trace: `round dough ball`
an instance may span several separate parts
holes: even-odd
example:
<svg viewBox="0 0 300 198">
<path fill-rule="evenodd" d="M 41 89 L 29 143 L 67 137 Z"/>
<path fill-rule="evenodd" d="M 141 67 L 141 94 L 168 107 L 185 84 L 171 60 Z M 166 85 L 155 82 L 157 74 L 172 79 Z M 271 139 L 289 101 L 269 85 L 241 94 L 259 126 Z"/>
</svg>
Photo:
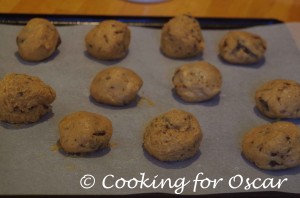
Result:
<svg viewBox="0 0 300 198">
<path fill-rule="evenodd" d="M 18 35 L 16 40 L 18 47 L 18 52 L 21 58 L 27 61 L 41 61 L 51 56 L 57 49 L 61 42 L 60 36 L 54 25 L 46 19 L 39 18 L 35 18 L 30 20 L 24 28 L 22 28 Z"/>
<path fill-rule="evenodd" d="M 228 33 L 221 39 L 221 40 L 219 44 L 219 56 L 224 60 L 230 63 L 237 64 L 253 64 L 258 62 L 264 58 L 264 54 L 266 50 L 266 43 L 264 39 L 263 39 L 258 35 L 252 33 L 241 31 L 232 31 Z"/>
<path fill-rule="evenodd" d="M 187 102 L 197 102 L 204 101 L 210 99 L 220 93 L 222 85 L 222 77 L 220 71 L 214 66 L 206 62 L 202 61 L 190 63 L 180 66 L 176 71 L 173 77 L 172 81 L 175 88 L 176 93 L 178 94 L 180 98 Z"/>
<path fill-rule="evenodd" d="M 160 47 L 162 52 L 167 56 L 173 58 L 184 58 L 193 57 L 199 55 L 203 52 L 204 48 L 204 40 L 201 31 L 200 25 L 196 19 L 188 15 L 180 15 L 175 17 L 163 26 L 161 36 L 161 43 Z"/>
<path fill-rule="evenodd" d="M 242 144 L 242 151 L 245 158 L 254 163 L 258 167 L 262 169 L 273 170 L 285 169 L 295 167 L 300 165 L 300 129 L 295 125 L 291 123 L 287 122 L 280 121 L 272 124 L 268 124 L 256 127 L 246 133 L 243 139 Z"/>
<path fill-rule="evenodd" d="M 300 118 L 300 84 L 295 81 L 289 80 L 278 80 L 273 80 L 268 82 L 264 84 L 259 88 L 257 90 L 255 94 L 255 100 L 257 109 L 264 115 L 271 118 Z"/>
<path fill-rule="evenodd" d="M 87 51 L 90 55 L 98 59 L 103 60 L 114 60 L 123 58 L 127 55 L 130 42 L 131 34 L 128 26 L 124 23 L 113 20 L 107 20 L 100 23 L 89 32 L 88 33 L 85 38 L 85 43 Z"/>
<path fill-rule="evenodd" d="M 93 113 L 82 111 L 72 113 L 66 116 L 60 121 L 59 125 L 59 129 L 60 139 L 59 141 L 61 146 L 66 153 L 87 153 L 109 147 L 109 142 L 111 138 L 113 130 L 111 121 L 107 118 L 101 115 Z"/>
<path fill-rule="evenodd" d="M 56 97 L 56 93 L 50 86 L 46 84 L 37 77 L 31 76 L 24 74 L 19 74 L 13 73 L 5 76 L 0 82 L 0 120 L 5 122 L 18 124 L 25 123 L 29 123 L 36 122 L 41 117 L 52 110 L 51 106 L 50 104 L 54 101 Z"/>
<path fill-rule="evenodd" d="M 151 155 L 161 161 L 175 161 L 184 160 L 192 157 L 196 154 L 199 149 L 200 143 L 202 139 L 202 132 L 199 124 L 196 118 L 190 113 L 180 110 L 175 109 L 158 116 L 153 119 L 150 123 L 146 128 L 144 134 L 144 149 Z"/>
<path fill-rule="evenodd" d="M 128 104 L 134 100 L 143 83 L 142 79 L 133 71 L 131 69 L 115 66 L 114 67 L 110 67 L 101 71 L 96 75 L 91 84 L 90 89 L 90 93 L 93 98 L 98 102 L 114 106 L 123 106 Z"/>
</svg>

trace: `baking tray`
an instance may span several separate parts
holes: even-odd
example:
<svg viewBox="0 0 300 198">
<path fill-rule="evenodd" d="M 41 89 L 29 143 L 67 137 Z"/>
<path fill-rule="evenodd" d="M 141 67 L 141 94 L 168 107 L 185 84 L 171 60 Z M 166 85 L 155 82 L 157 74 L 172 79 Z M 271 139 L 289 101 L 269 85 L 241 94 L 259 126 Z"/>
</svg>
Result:
<svg viewBox="0 0 300 198">
<path fill-rule="evenodd" d="M 118 61 L 98 61 L 88 56 L 85 51 L 83 41 L 84 36 L 91 26 L 76 26 L 58 27 L 62 37 L 63 42 L 58 51 L 51 59 L 38 64 L 34 64 L 22 61 L 16 54 L 15 37 L 21 26 L 2 25 L 0 30 L 2 43 L 0 58 L 1 63 L 0 72 L 1 77 L 8 72 L 22 72 L 39 76 L 55 88 L 58 93 L 58 97 L 54 104 L 53 114 L 48 115 L 36 124 L 15 127 L 1 123 L 1 137 L 0 152 L 7 154 L 1 156 L 0 173 L 0 194 L 20 194 L 20 189 L 26 187 L 21 194 L 33 194 L 37 195 L 46 194 L 72 194 L 107 195 L 114 196 L 124 194 L 136 197 L 153 196 L 159 195 L 153 191 L 145 192 L 120 191 L 115 193 L 105 192 L 100 192 L 96 189 L 88 191 L 82 189 L 78 191 L 80 178 L 86 173 L 91 173 L 100 176 L 95 162 L 105 166 L 112 167 L 107 159 L 118 156 L 126 156 L 130 152 L 132 159 L 124 158 L 125 168 L 119 162 L 120 176 L 132 173 L 138 174 L 139 167 L 135 167 L 137 162 L 142 163 L 146 167 L 157 170 L 168 175 L 174 172 L 178 176 L 177 172 L 191 174 L 193 165 L 208 174 L 218 177 L 218 173 L 204 171 L 210 167 L 226 167 L 224 172 L 235 173 L 240 173 L 241 169 L 249 171 L 245 176 L 280 177 L 287 176 L 291 177 L 295 176 L 292 186 L 299 182 L 299 168 L 276 172 L 258 170 L 241 157 L 239 147 L 239 141 L 243 133 L 254 126 L 273 121 L 263 118 L 253 107 L 252 93 L 259 84 L 268 79 L 276 77 L 283 77 L 298 80 L 299 52 L 284 24 L 246 29 L 267 38 L 268 48 L 265 61 L 250 67 L 229 65 L 218 59 L 216 47 L 217 42 L 227 30 L 210 30 L 204 31 L 204 37 L 206 41 L 206 48 L 203 57 L 197 57 L 193 59 L 175 60 L 164 57 L 159 51 L 159 30 L 145 28 L 131 27 L 133 35 L 129 54 L 125 59 Z M 200 148 L 201 154 L 188 161 L 175 163 L 162 163 L 155 160 L 142 151 L 141 144 L 141 134 L 144 126 L 152 117 L 175 107 L 180 108 L 194 113 L 200 121 L 204 134 L 204 138 Z M 106 115 L 115 123 L 115 132 L 112 139 L 112 149 L 97 153 L 86 158 L 68 158 L 54 148 L 58 137 L 57 123 L 64 115 L 77 110 L 85 110 Z M 94 103 L 89 98 L 88 90 L 89 83 L 96 72 L 111 65 L 120 65 L 134 69 L 143 77 L 145 83 L 140 93 L 143 100 L 126 108 L 112 108 Z M 170 80 L 175 69 L 182 64 L 203 59 L 214 64 L 223 72 L 224 84 L 221 95 L 213 100 L 204 103 L 194 104 L 185 104 L 172 94 Z M 224 197 L 258 196 L 265 197 L 299 196 L 299 194 L 276 192 L 249 192 L 231 191 L 219 189 L 219 191 L 201 192 L 197 194 L 189 192 L 184 196 Z M 68 182 L 76 180 L 71 186 L 76 190 L 72 191 L 69 186 L 67 191 L 61 188 L 53 190 L 45 190 L 45 186 L 54 187 L 55 178 L 64 172 Z M 124 126 L 122 120 L 135 129 L 127 129 L 136 135 L 128 137 L 120 132 Z M 144 121 L 138 122 L 130 117 L 141 110 L 145 112 L 138 116 Z M 228 148 L 233 149 L 228 157 L 228 151 L 219 156 L 218 148 L 224 150 Z M 36 189 L 30 185 L 30 181 L 37 186 L 42 183 L 45 191 Z M 232 161 L 242 163 L 241 167 L 237 166 L 233 168 L 227 165 Z M 161 192 L 160 196 L 173 196 L 173 192 Z M 241 107 L 234 109 L 225 107 L 228 103 Z M 233 137 L 232 142 L 221 141 L 229 137 Z M 218 164 L 206 162 L 212 159 L 219 161 Z M 234 129 L 234 133 L 223 129 L 227 127 Z M 229 126 L 224 121 L 220 123 L 212 120 L 230 121 Z M 129 119 L 122 118 L 120 114 L 128 115 Z M 58 79 L 64 78 L 64 87 Z M 135 145 L 134 149 L 129 149 L 127 145 Z M 69 91 L 81 88 L 74 94 Z M 123 137 L 127 146 L 121 145 Z M 159 85 L 160 89 L 155 89 L 153 84 Z M 290 120 L 295 123 L 299 125 L 298 120 Z M 208 153 L 214 156 L 209 158 Z M 281 54 L 285 54 L 284 60 Z M 236 119 L 240 120 L 232 123 Z M 154 174 L 158 173 L 152 170 Z"/>
<path fill-rule="evenodd" d="M 51 21 L 56 25 L 84 25 L 82 24 L 90 25 L 94 25 L 104 20 L 111 19 L 121 21 L 128 24 L 132 26 L 138 26 L 155 28 L 159 28 L 172 17 L 152 17 L 130 16 L 110 16 L 88 15 L 58 15 L 20 14 L 0 14 L 0 23 L 5 24 L 23 25 L 27 23 L 31 18 L 38 17 L 45 18 Z M 261 25 L 269 25 L 282 23 L 282 21 L 275 19 L 244 18 L 209 18 L 200 17 L 195 18 L 200 22 L 203 29 L 229 29 L 242 28 Z"/>
</svg>

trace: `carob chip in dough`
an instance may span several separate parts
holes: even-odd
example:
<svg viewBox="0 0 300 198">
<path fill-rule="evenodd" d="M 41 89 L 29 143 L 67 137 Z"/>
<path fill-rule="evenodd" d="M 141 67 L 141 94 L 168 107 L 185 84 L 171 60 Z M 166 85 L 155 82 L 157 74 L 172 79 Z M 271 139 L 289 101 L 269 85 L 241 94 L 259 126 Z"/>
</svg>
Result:
<svg viewBox="0 0 300 198">
<path fill-rule="evenodd" d="M 36 122 L 41 117 L 52 110 L 50 104 L 54 101 L 56 97 L 56 93 L 52 88 L 37 77 L 31 76 L 24 74 L 19 74 L 14 73 L 8 74 L 0 81 L 0 120 L 5 122 L 18 124 L 25 123 L 29 123 Z"/>
<path fill-rule="evenodd" d="M 104 116 L 98 114 L 82 111 L 78 111 L 80 112 L 75 112 L 70 114 L 66 116 L 60 121 L 59 126 L 59 130 L 60 138 L 59 142 L 61 146 L 66 153 L 78 154 L 83 153 L 87 153 L 109 147 L 109 142 L 111 138 L 113 130 L 111 121 Z"/>
<path fill-rule="evenodd" d="M 264 84 L 258 88 L 255 94 L 255 100 L 257 109 L 264 115 L 271 118 L 300 118 L 300 84 L 295 81 L 291 80 L 276 79 L 268 82 Z"/>
<path fill-rule="evenodd" d="M 18 52 L 21 58 L 27 61 L 41 61 L 51 56 L 57 49 L 61 42 L 60 36 L 54 25 L 46 19 L 39 18 L 35 18 L 30 20 L 24 28 L 22 28 L 18 35 L 16 40 L 18 47 Z"/>
<path fill-rule="evenodd" d="M 158 116 L 154 118 L 145 129 L 144 133 L 143 142 L 144 149 L 151 155 L 161 161 L 178 161 L 187 159 L 192 157 L 198 152 L 201 140 L 202 140 L 202 132 L 199 124 L 196 118 L 192 114 L 178 109 L 175 109 Z"/>
<path fill-rule="evenodd" d="M 138 92 L 142 86 L 143 82 L 141 78 L 135 72 L 130 69 L 116 66 L 110 67 L 99 72 L 94 78 L 91 84 L 90 89 L 90 93 L 92 97 L 98 102 L 114 106 L 122 106 L 126 105 L 130 103 L 135 99 Z"/>
<path fill-rule="evenodd" d="M 123 58 L 127 55 L 130 42 L 131 35 L 130 30 L 127 25 L 127 24 L 113 20 L 107 20 L 100 23 L 90 31 L 88 33 L 85 38 L 85 43 L 87 51 L 90 55 L 98 59 L 103 60 L 114 60 Z"/>
<path fill-rule="evenodd" d="M 188 15 L 180 15 L 175 17 L 163 26 L 161 34 L 161 43 L 160 47 L 162 52 L 167 56 L 173 58 L 184 58 L 193 57 L 199 55 L 203 52 L 204 48 L 204 40 L 202 34 L 200 25 L 196 19 Z"/>
<path fill-rule="evenodd" d="M 258 62 L 264 58 L 264 54 L 266 50 L 266 44 L 265 40 L 258 35 L 251 33 L 243 31 L 232 31 L 228 33 L 221 39 L 221 40 L 219 44 L 219 56 L 224 60 L 230 63 L 237 64 L 253 64 Z"/>
<path fill-rule="evenodd" d="M 219 70 L 215 66 L 203 61 L 196 61 L 198 62 L 188 63 L 183 65 L 177 69 L 173 77 L 172 81 L 175 88 L 176 93 L 182 99 L 187 102 L 198 102 L 210 99 L 220 93 L 222 85 L 222 76 Z"/>
<path fill-rule="evenodd" d="M 246 159 L 252 162 L 258 167 L 262 169 L 273 170 L 285 169 L 295 167 L 300 165 L 300 131 L 299 127 L 292 123 L 280 121 L 271 124 L 267 124 L 253 128 L 248 132 L 245 135 L 242 142 L 242 152 Z"/>
</svg>

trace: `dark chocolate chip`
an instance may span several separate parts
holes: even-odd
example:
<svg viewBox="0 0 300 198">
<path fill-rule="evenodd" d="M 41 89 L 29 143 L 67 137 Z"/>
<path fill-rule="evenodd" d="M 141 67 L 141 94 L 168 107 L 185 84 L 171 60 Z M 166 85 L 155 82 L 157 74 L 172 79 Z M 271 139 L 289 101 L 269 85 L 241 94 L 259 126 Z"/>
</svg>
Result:
<svg viewBox="0 0 300 198">
<path fill-rule="evenodd" d="M 223 44 L 223 48 L 226 48 L 228 45 L 227 40 L 225 40 Z"/>
<path fill-rule="evenodd" d="M 255 54 L 244 45 L 241 43 L 242 42 L 238 40 L 237 45 L 234 51 L 242 51 L 250 56 L 254 57 L 256 59 L 258 58 L 256 54 Z"/>
<path fill-rule="evenodd" d="M 269 164 L 272 168 L 273 167 L 280 165 L 279 163 L 273 160 L 269 162 Z"/>
<path fill-rule="evenodd" d="M 49 108 L 49 106 L 44 104 L 43 107 L 44 109 L 48 110 Z"/>
<path fill-rule="evenodd" d="M 19 107 L 17 106 L 15 106 L 13 110 L 14 112 L 19 111 Z"/>
<path fill-rule="evenodd" d="M 279 97 L 277 97 L 277 101 L 280 102 L 281 98 Z"/>
<path fill-rule="evenodd" d="M 20 92 L 18 92 L 18 96 L 22 97 L 24 94 L 22 91 Z"/>
<path fill-rule="evenodd" d="M 120 34 L 125 32 L 120 30 L 118 31 L 113 32 L 116 34 Z"/>
<path fill-rule="evenodd" d="M 260 97 L 259 96 L 259 101 L 266 110 L 267 111 L 269 111 L 269 107 L 268 102 L 263 99 Z"/>
<path fill-rule="evenodd" d="M 273 156 L 273 157 L 278 155 L 278 152 L 271 152 L 271 156 Z"/>
<path fill-rule="evenodd" d="M 102 130 L 101 131 L 97 131 L 92 134 L 95 136 L 102 136 L 106 135 L 106 131 Z"/>
<path fill-rule="evenodd" d="M 102 36 L 104 37 L 106 43 L 109 43 L 107 35 Z"/>
<path fill-rule="evenodd" d="M 35 105 L 33 106 L 31 106 L 28 110 L 30 111 L 36 108 L 38 106 Z"/>
</svg>

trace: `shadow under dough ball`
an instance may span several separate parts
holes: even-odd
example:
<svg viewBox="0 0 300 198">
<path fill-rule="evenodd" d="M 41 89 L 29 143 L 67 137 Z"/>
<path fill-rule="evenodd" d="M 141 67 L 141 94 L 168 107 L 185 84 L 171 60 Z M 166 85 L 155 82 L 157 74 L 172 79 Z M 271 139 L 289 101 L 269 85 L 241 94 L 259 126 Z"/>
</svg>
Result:
<svg viewBox="0 0 300 198">
<path fill-rule="evenodd" d="M 110 120 L 104 116 L 97 114 L 84 111 L 75 112 L 70 114 L 66 116 L 60 121 L 59 125 L 59 129 L 60 139 L 59 141 L 61 146 L 66 153 L 79 154 L 83 153 L 87 153 L 109 147 L 109 142 L 111 138 L 113 131 L 112 124 Z"/>
<path fill-rule="evenodd" d="M 176 109 L 174 109 L 158 116 L 152 119 L 151 121 L 145 129 L 143 139 L 143 145 L 145 150 L 151 155 L 157 159 L 161 161 L 179 161 L 194 157 L 199 150 L 199 148 L 202 138 L 202 132 L 199 123 L 195 117 L 191 113 Z"/>
<path fill-rule="evenodd" d="M 129 47 L 131 37 L 131 33 L 129 28 L 128 28 L 127 24 L 113 20 L 107 20 L 100 23 L 87 33 L 85 38 L 85 42 L 86 48 L 88 53 L 95 58 L 102 60 L 115 60 L 123 58 L 127 55 Z"/>
<path fill-rule="evenodd" d="M 164 54 L 168 57 L 175 58 L 184 58 L 193 57 L 202 54 L 204 49 L 204 40 L 202 34 L 200 25 L 198 21 L 194 18 L 188 15 L 180 15 L 173 18 L 163 26 L 161 34 L 161 41 L 160 48 L 163 54 Z"/>
<path fill-rule="evenodd" d="M 254 163 L 258 167 L 262 169 L 271 170 L 277 170 L 290 168 L 295 167 L 300 165 L 300 128 L 293 123 L 280 121 L 275 123 L 262 125 L 254 128 L 245 134 L 242 143 L 242 152 L 246 159 Z"/>
<path fill-rule="evenodd" d="M 204 61 L 196 61 L 198 62 L 188 63 L 181 66 L 177 69 L 172 79 L 173 84 L 176 92 L 179 97 L 183 100 L 187 102 L 199 102 L 211 99 L 215 96 L 220 93 L 222 85 L 222 77 L 221 73 L 215 66 Z"/>
<path fill-rule="evenodd" d="M 25 123 L 32 123 L 37 121 L 44 115 L 52 110 L 51 106 L 50 104 L 54 101 L 56 97 L 56 93 L 52 88 L 37 77 L 31 76 L 24 74 L 20 74 L 12 73 L 6 75 L 0 82 L 0 120 L 5 122 L 18 124 Z"/>
<path fill-rule="evenodd" d="M 291 80 L 277 79 L 275 80 L 269 81 L 264 84 L 256 90 L 255 97 L 256 106 L 259 111 L 264 115 L 270 118 L 300 118 L 300 85 L 298 82 Z"/>
<path fill-rule="evenodd" d="M 18 35 L 16 40 L 18 47 L 18 52 L 21 58 L 27 61 L 35 61 L 35 62 L 44 60 L 51 56 L 57 49 L 61 42 L 60 36 L 54 25 L 46 19 L 38 18 L 34 18 L 29 21 L 26 26 L 22 28 Z"/>
<path fill-rule="evenodd" d="M 221 40 L 219 44 L 219 56 L 224 60 L 227 62 L 234 64 L 253 64 L 258 62 L 264 58 L 264 56 L 267 46 L 266 47 L 266 42 L 263 38 L 256 34 L 243 31 L 232 31 L 228 33 L 221 39 Z"/>
<path fill-rule="evenodd" d="M 98 102 L 114 106 L 124 106 L 129 104 L 135 99 L 138 92 L 143 85 L 143 81 L 140 76 L 130 69 L 117 66 L 113 66 L 115 67 L 110 67 L 99 72 L 94 78 L 91 84 L 90 89 L 90 93 L 93 99 L 94 99 Z"/>
</svg>

